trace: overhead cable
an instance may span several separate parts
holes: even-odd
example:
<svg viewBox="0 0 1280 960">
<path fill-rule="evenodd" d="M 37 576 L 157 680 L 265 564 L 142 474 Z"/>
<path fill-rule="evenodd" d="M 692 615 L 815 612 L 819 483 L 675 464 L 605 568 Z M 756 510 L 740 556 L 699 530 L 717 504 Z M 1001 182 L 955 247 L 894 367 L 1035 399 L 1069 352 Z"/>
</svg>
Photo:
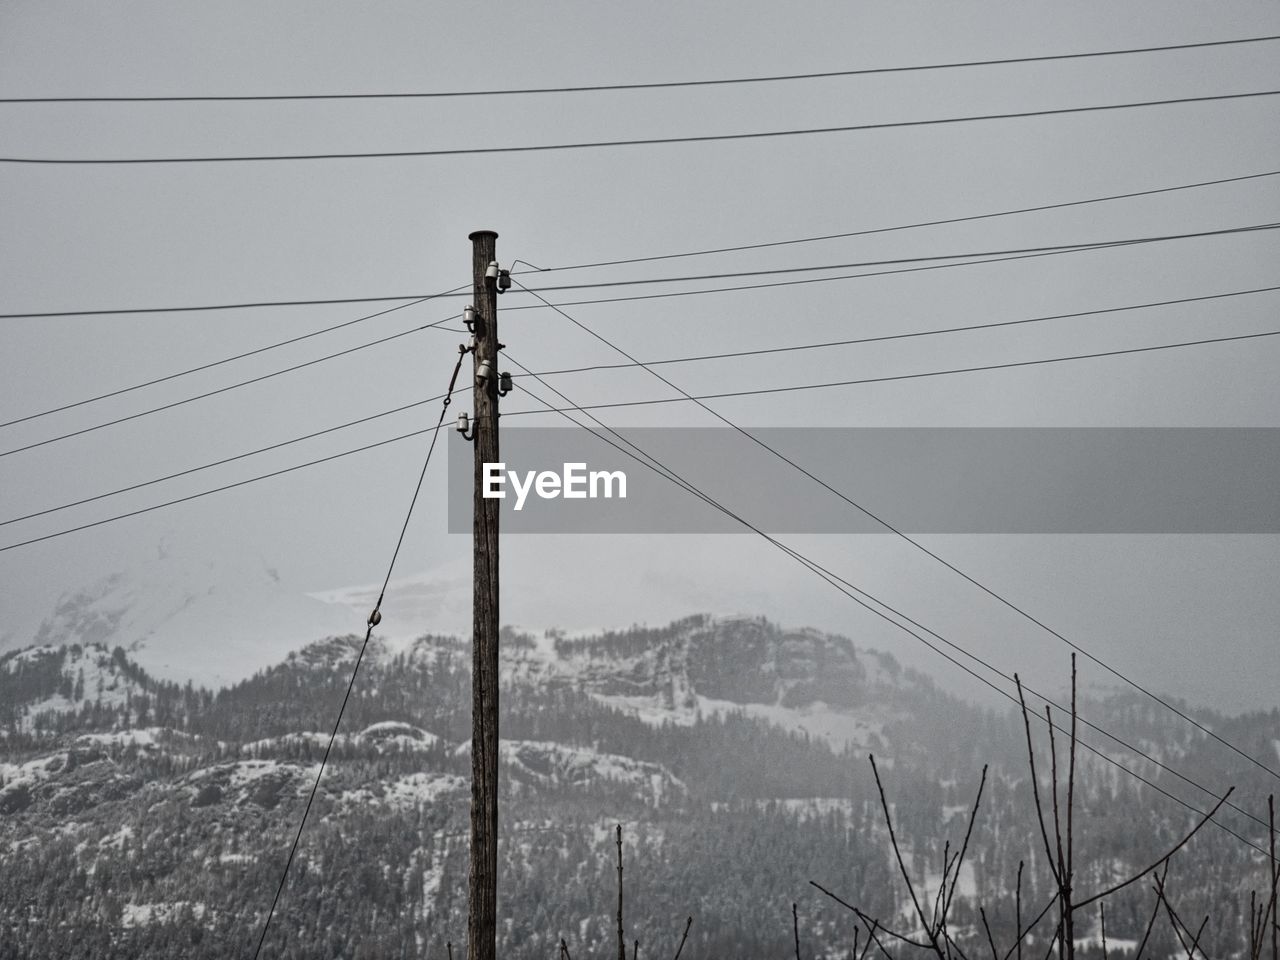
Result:
<svg viewBox="0 0 1280 960">
<path fill-rule="evenodd" d="M 451 294 L 463 288 L 456 287 L 448 291 L 423 297 L 380 311 L 246 351 L 90 397 L 67 403 L 0 423 L 0 428 L 6 427 L 131 392 L 263 353 L 357 324 L 441 297 Z M 452 317 L 427 325 L 431 327 L 439 327 Z"/>
<path fill-rule="evenodd" d="M 808 136 L 1068 115 L 1214 102 L 1238 101 L 1280 95 L 1280 89 L 1046 109 L 797 129 L 718 134 L 465 148 L 443 148 L 426 150 L 338 152 L 297 154 L 263 154 L 156 157 L 85 158 L 13 156 L 0 157 L 0 163 L 44 165 L 135 165 L 369 159 L 489 155 L 590 149 L 738 141 Z"/>
<path fill-rule="evenodd" d="M 792 74 L 759 75 L 745 77 L 545 87 L 533 87 L 421 92 L 397 92 L 306 94 L 178 95 L 118 96 L 113 95 L 25 97 L 0 98 L 0 103 L 124 103 L 290 101 L 388 99 L 418 99 L 553 94 L 665 89 L 794 81 L 1035 63 L 1189 50 L 1267 42 L 1280 39 L 1278 34 L 1232 39 L 1081 52 L 884 67 Z"/>
<path fill-rule="evenodd" d="M 1280 772 L 1267 765 L 1120 671 L 989 587 L 944 559 L 898 528 L 704 403 L 654 370 L 649 369 L 651 375 L 682 395 L 683 399 L 690 400 L 737 432 L 821 486 L 887 530 L 960 576 L 1027 620 L 1042 629 L 1131 687 L 1137 690 L 1266 773 L 1280 781 Z M 1280 335 L 1280 330 L 1267 332 L 1132 349 L 1091 356 L 1146 352 L 1153 350 L 1202 345 Z M 543 302 L 575 325 L 629 360 L 636 362 L 636 358 L 614 343 L 548 301 Z M 1071 359 L 1085 359 L 1086 354 Z"/>
<path fill-rule="evenodd" d="M 354 686 L 358 671 L 372 636 L 373 629 L 382 621 L 381 606 L 425 477 L 451 398 L 466 350 L 461 348 L 442 403 L 438 422 L 433 432 L 429 447 L 377 600 L 367 622 L 366 635 L 355 661 L 348 686 L 335 720 L 334 726 L 319 766 L 277 889 L 264 923 L 254 956 L 256 960 L 260 954 L 299 844 L 323 774 Z"/>
</svg>

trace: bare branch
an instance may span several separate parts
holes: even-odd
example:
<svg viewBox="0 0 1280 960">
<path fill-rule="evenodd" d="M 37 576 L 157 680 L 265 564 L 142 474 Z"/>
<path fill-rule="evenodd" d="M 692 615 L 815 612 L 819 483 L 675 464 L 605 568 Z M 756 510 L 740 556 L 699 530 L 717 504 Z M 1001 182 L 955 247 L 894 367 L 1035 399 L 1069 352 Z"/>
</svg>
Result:
<svg viewBox="0 0 1280 960">
<path fill-rule="evenodd" d="M 801 960 L 800 955 L 800 948 L 798 928 L 798 905 L 793 901 L 793 924 L 795 943 L 795 956 L 796 960 Z"/>
<path fill-rule="evenodd" d="M 1029 713 L 1024 697 L 1019 675 L 1015 673 L 1014 678 L 1017 689 L 1020 707 L 1024 723 L 1030 771 L 1030 776 L 1037 816 L 1047 861 L 1051 872 L 1054 876 L 1055 882 L 1059 882 L 1059 877 L 1055 866 L 1052 850 L 1049 843 L 1039 791 L 1035 760 L 1035 755 L 1029 723 Z"/>
<path fill-rule="evenodd" d="M 955 868 L 955 875 L 943 909 L 943 916 L 944 920 L 950 908 L 960 877 L 961 868 L 965 857 L 985 786 L 988 770 L 988 765 L 984 764 L 978 790 L 970 814 L 968 825 Z M 945 885 L 945 873 L 943 880 Z"/>
<path fill-rule="evenodd" d="M 1233 785 L 1217 802 L 1211 810 L 1202 818 L 1198 824 L 1165 854 L 1145 869 L 1129 878 L 1075 904 L 1074 909 L 1080 909 L 1106 897 L 1131 884 L 1157 869 L 1187 844 L 1204 825 L 1209 822 L 1235 790 Z"/>
<path fill-rule="evenodd" d="M 1015 946 L 1010 948 L 1009 952 L 1005 954 L 1004 960 L 1007 960 L 1016 948 L 1020 956 L 1021 945 L 1022 941 L 1049 911 L 1057 901 L 1058 897 L 1056 891 L 1049 899 L 1036 917 L 1024 928 L 1020 927 L 1018 933 L 1015 943 Z"/>
<path fill-rule="evenodd" d="M 1077 682 L 1076 655 L 1073 651 L 1071 655 L 1071 709 L 1070 746 L 1068 776 L 1067 829 L 1066 874 L 1069 882 L 1073 872 L 1073 814 L 1077 735 Z"/>
<path fill-rule="evenodd" d="M 1189 960 L 1194 960 L 1195 951 L 1198 947 L 1203 932 L 1210 918 L 1206 913 L 1198 930 L 1189 950 Z"/>
<path fill-rule="evenodd" d="M 1181 921 L 1165 894 L 1163 877 L 1157 876 L 1155 889 L 1160 901 L 1167 913 L 1174 931 L 1183 949 L 1188 951 L 1188 960 L 1194 960 L 1193 951 L 1195 946 L 1189 947 L 1181 931 L 1185 926 Z M 1189 935 L 1189 928 L 1186 928 Z"/>
<path fill-rule="evenodd" d="M 953 948 L 962 960 L 968 960 L 967 954 L 963 950 L 961 946 L 951 937 L 949 933 L 944 926 L 942 933 L 944 940 L 944 944 L 947 948 L 948 956 Z"/>
<path fill-rule="evenodd" d="M 940 932 L 945 924 L 945 914 L 944 905 L 947 888 L 947 880 L 955 860 L 950 854 L 950 844 L 948 839 L 944 844 L 943 871 L 935 897 L 932 910 L 933 926 L 935 933 Z"/>
<path fill-rule="evenodd" d="M 991 952 L 992 960 L 999 960 L 998 953 L 995 946 L 994 941 L 988 922 L 984 907 L 979 906 L 979 910 L 983 926 Z"/>
<path fill-rule="evenodd" d="M 1059 807 L 1059 780 L 1057 764 L 1055 729 L 1050 708 L 1046 703 L 1045 714 L 1048 728 L 1051 759 L 1051 778 L 1057 861 L 1059 916 L 1058 941 L 1061 946 L 1060 954 L 1061 960 L 1069 960 L 1073 955 L 1073 943 L 1069 931 L 1070 903 L 1070 877 L 1068 873 L 1064 855 L 1062 832 L 1062 819 Z"/>
<path fill-rule="evenodd" d="M 1022 947 L 1023 935 L 1021 932 L 1021 888 L 1024 863 L 1021 859 L 1018 868 L 1016 884 L 1015 917 L 1015 929 L 1019 934 L 1015 945 L 1017 952 L 1017 960 L 1022 960 Z"/>
<path fill-rule="evenodd" d="M 854 913 L 864 925 L 874 922 L 876 928 L 885 932 L 897 940 L 920 949 L 932 949 L 932 944 L 915 940 L 881 925 L 878 920 L 873 920 L 860 909 L 844 900 L 815 881 L 810 879 L 809 883 L 825 895 L 847 909 Z"/>
<path fill-rule="evenodd" d="M 1280 866 L 1277 861 L 1276 846 L 1274 794 L 1268 796 L 1269 828 L 1269 849 L 1271 892 L 1269 908 L 1273 920 L 1271 926 L 1272 960 L 1280 960 L 1280 939 L 1278 935 L 1280 924 L 1276 924 L 1277 912 L 1277 889 L 1280 884 Z"/>
<path fill-rule="evenodd" d="M 1262 948 L 1261 937 L 1262 930 L 1257 903 L 1257 890 L 1250 890 L 1249 920 L 1249 952 L 1250 960 L 1258 960 Z"/>
<path fill-rule="evenodd" d="M 1160 904 L 1159 898 L 1157 897 L 1153 910 L 1135 955 L 1135 960 L 1141 960 L 1143 951 L 1148 941 L 1156 920 L 1159 914 Z M 1167 873 L 1167 863 L 1165 872 Z"/>
<path fill-rule="evenodd" d="M 869 755 L 870 760 L 886 820 L 891 842 L 899 867 L 918 918 L 930 940 L 930 945 L 940 960 L 946 960 L 945 954 L 938 943 L 937 938 L 926 919 L 903 859 L 893 826 L 887 800 L 873 755 Z"/>
<path fill-rule="evenodd" d="M 1065 867 L 1061 830 L 1061 817 L 1058 800 L 1059 788 L 1059 781 L 1057 767 L 1055 725 L 1052 719 L 1051 707 L 1046 704 L 1045 709 L 1045 714 L 1048 730 L 1051 761 L 1051 779 L 1054 823 L 1055 827 L 1056 860 L 1058 869 L 1060 887 Z"/>
<path fill-rule="evenodd" d="M 1050 939 L 1049 947 L 1045 955 L 1045 960 L 1049 960 L 1061 941 L 1062 929 L 1061 922 L 1055 928 L 1054 936 Z M 1053 902 L 1057 902 L 1058 898 L 1055 894 Z"/>
<path fill-rule="evenodd" d="M 871 920 L 864 918 L 860 913 L 859 917 L 866 927 L 869 935 L 868 949 L 871 943 L 874 943 L 887 960 L 894 960 L 883 945 L 876 934 L 876 929 L 882 929 L 877 918 Z"/>
<path fill-rule="evenodd" d="M 686 940 L 693 921 L 692 915 L 687 920 L 686 926 L 679 945 L 675 955 L 674 960 L 679 960 L 679 958 Z"/>
</svg>

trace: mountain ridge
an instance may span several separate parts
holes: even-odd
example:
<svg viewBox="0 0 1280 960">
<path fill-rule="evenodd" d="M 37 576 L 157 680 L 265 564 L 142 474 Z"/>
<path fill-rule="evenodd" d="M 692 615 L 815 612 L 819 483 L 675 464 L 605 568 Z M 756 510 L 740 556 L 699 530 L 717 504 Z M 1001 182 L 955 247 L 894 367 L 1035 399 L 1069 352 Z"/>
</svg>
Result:
<svg viewBox="0 0 1280 960">
<path fill-rule="evenodd" d="M 564 935 L 577 953 L 609 949 L 613 822 L 626 824 L 631 926 L 646 943 L 660 942 L 694 913 L 693 956 L 765 957 L 788 948 L 790 931 L 764 908 L 780 896 L 800 901 L 814 878 L 883 917 L 906 915 L 865 754 L 875 752 L 911 868 L 925 888 L 938 884 L 944 839 L 958 845 L 981 765 L 991 762 L 990 782 L 957 906 L 958 930 L 984 901 L 997 937 L 1008 937 L 1013 875 L 1034 846 L 1020 718 L 974 707 L 845 638 L 756 618 L 698 615 L 667 624 L 575 636 L 503 631 L 502 821 L 503 956 L 541 957 Z M 12 881 L 0 884 L 0 920 L 22 956 L 225 955 L 252 941 L 319 767 L 363 638 L 349 635 L 313 642 L 228 688 L 212 691 L 153 677 L 122 648 L 48 645 L 0 655 L 0 843 Z M 371 640 L 329 761 L 270 942 L 274 956 L 338 955 L 342 944 L 362 943 L 373 956 L 396 956 L 406 942 L 434 952 L 464 931 L 470 719 L 470 648 L 463 638 L 427 635 L 412 642 Z M 1082 883 L 1090 886 L 1147 861 L 1190 815 L 1098 760 L 1082 755 L 1077 797 Z M 1089 708 L 1097 719 L 1212 784 L 1228 773 L 1242 785 L 1236 796 L 1252 810 L 1267 784 L 1259 772 L 1228 761 L 1207 737 L 1181 730 L 1154 705 L 1128 694 Z M 1190 845 L 1180 880 L 1187 895 L 1217 904 L 1259 877 L 1249 851 L 1219 833 Z M 836 957 L 853 936 L 852 920 L 832 905 L 807 900 L 805 937 L 819 954 Z M 1280 711 L 1233 718 L 1197 715 L 1247 747 L 1272 750 L 1280 734 Z M 1142 911 L 1137 896 L 1107 905 L 1109 939 L 1137 938 Z M 1176 778 L 1149 764 L 1130 762 L 1160 787 L 1196 799 Z M 1109 813 L 1119 806 L 1141 811 L 1142 832 Z M 1023 896 L 1044 896 L 1047 877 L 1032 869 Z M 823 709 L 842 730 L 805 729 Z M 1248 837 L 1257 827 L 1233 814 L 1227 823 Z"/>
</svg>

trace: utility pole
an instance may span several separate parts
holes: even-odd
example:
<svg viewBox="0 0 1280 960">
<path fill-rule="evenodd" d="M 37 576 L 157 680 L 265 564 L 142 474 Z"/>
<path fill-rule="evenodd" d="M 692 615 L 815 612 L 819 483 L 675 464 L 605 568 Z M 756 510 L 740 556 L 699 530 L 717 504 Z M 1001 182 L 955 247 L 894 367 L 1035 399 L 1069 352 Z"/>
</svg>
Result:
<svg viewBox="0 0 1280 960">
<path fill-rule="evenodd" d="M 484 463 L 499 463 L 498 410 L 497 271 L 489 268 L 496 260 L 496 232 L 483 230 L 469 234 L 473 245 L 474 347 L 474 471 L 473 546 L 474 554 L 471 853 L 468 896 L 468 960 L 496 960 L 496 907 L 498 824 L 499 718 L 499 499 L 482 497 Z"/>
</svg>

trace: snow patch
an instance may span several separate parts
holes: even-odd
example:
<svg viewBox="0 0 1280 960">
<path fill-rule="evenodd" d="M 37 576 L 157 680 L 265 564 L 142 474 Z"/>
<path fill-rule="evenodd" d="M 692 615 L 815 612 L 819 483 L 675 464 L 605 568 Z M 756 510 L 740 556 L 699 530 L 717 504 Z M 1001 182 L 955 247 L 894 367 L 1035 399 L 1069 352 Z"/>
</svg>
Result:
<svg viewBox="0 0 1280 960">
<path fill-rule="evenodd" d="M 176 921 L 185 910 L 189 909 L 196 919 L 200 920 L 204 918 L 206 911 L 206 904 L 189 901 L 176 901 L 172 902 L 142 903 L 143 904 L 128 903 L 123 905 L 122 916 L 122 925 L 127 928 L 146 925 L 170 923 Z"/>
</svg>

